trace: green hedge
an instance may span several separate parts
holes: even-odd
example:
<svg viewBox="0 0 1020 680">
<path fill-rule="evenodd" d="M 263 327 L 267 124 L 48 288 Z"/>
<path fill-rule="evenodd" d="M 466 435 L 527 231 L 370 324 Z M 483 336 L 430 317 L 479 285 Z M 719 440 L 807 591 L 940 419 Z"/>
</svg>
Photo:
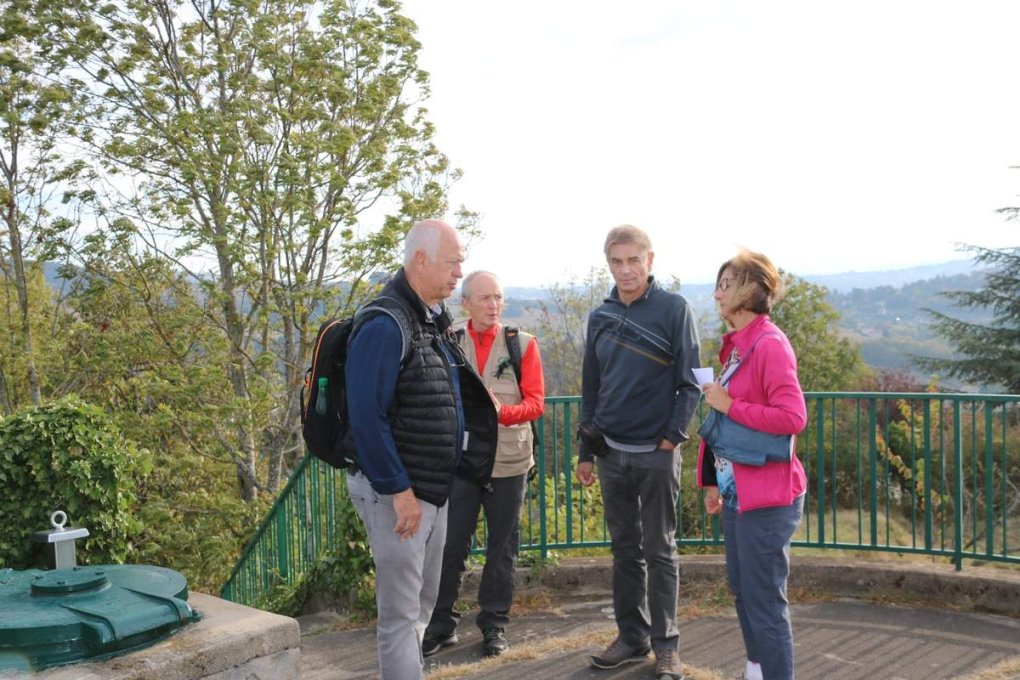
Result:
<svg viewBox="0 0 1020 680">
<path fill-rule="evenodd" d="M 68 517 L 67 527 L 86 527 L 91 535 L 77 544 L 79 563 L 122 563 L 130 554 L 130 538 L 140 528 L 133 514 L 135 480 L 149 472 L 149 454 L 128 441 L 102 410 L 73 397 L 20 411 L 0 421 L 0 538 L 0 566 L 21 569 L 39 565 L 40 552 L 31 542 L 32 532 L 50 529 L 49 517 L 54 510 L 64 510 Z"/>
</svg>

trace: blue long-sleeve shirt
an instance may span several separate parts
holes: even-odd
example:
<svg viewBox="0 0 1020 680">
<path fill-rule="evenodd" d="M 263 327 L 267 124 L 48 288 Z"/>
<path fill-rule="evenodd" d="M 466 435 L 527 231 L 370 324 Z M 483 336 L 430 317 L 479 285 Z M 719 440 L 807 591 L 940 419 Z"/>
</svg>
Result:
<svg viewBox="0 0 1020 680">
<path fill-rule="evenodd" d="M 348 399 L 348 413 L 358 458 L 358 466 L 378 493 L 395 494 L 411 487 L 410 479 L 397 451 L 387 415 L 394 398 L 401 364 L 402 340 L 400 329 L 395 320 L 384 314 L 379 314 L 365 321 L 352 340 L 345 369 L 345 380 Z"/>
<path fill-rule="evenodd" d="M 398 453 L 387 415 L 395 397 L 400 368 L 403 345 L 400 328 L 395 320 L 386 314 L 378 314 L 367 319 L 355 334 L 350 345 L 345 370 L 348 415 L 358 457 L 358 466 L 377 493 L 394 494 L 410 488 L 411 481 Z M 463 442 L 464 420 L 458 372 L 451 366 L 450 374 L 453 385 L 458 417 L 458 442 Z M 444 345 L 443 349 L 451 365 L 449 351 Z"/>
</svg>

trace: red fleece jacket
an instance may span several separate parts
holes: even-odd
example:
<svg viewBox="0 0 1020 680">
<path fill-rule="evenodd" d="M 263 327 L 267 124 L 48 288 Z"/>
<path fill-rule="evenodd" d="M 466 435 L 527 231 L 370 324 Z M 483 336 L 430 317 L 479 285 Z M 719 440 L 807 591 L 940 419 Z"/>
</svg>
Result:
<svg viewBox="0 0 1020 680">
<path fill-rule="evenodd" d="M 537 339 L 533 339 L 523 351 L 522 357 L 520 387 L 522 394 L 522 402 L 515 405 L 502 404 L 499 415 L 499 424 L 506 426 L 534 420 L 543 414 L 545 397 L 544 380 L 540 355 L 537 344 Z M 482 370 L 486 364 L 497 334 L 502 331 L 503 325 L 497 324 L 480 333 L 475 330 L 473 323 L 469 320 L 467 326 L 468 333 L 474 343 L 478 365 L 477 369 Z"/>
</svg>

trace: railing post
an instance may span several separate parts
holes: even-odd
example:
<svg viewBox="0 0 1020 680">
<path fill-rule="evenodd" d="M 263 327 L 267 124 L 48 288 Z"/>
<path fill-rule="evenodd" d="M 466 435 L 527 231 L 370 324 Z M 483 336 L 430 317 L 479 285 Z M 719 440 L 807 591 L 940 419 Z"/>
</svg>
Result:
<svg viewBox="0 0 1020 680">
<path fill-rule="evenodd" d="M 539 513 L 540 551 L 541 558 L 544 562 L 548 557 L 547 524 L 546 515 L 547 503 L 545 477 L 546 470 L 545 427 L 545 418 L 539 418 L 538 423 L 539 440 L 537 465 L 539 470 L 538 481 L 538 501 Z"/>
<path fill-rule="evenodd" d="M 816 400 L 816 464 L 818 484 L 817 500 L 818 504 L 818 514 L 817 541 L 819 545 L 825 545 L 825 529 L 827 496 L 825 486 L 825 463 L 824 434 L 824 419 L 825 411 L 823 398 L 819 397 Z"/>
<path fill-rule="evenodd" d="M 954 529 L 954 561 L 957 571 L 962 570 L 962 550 L 964 525 L 963 518 L 963 491 L 964 487 L 963 470 L 963 437 L 961 417 L 961 402 L 956 398 L 953 402 L 953 430 L 954 452 Z"/>
<path fill-rule="evenodd" d="M 277 553 L 279 560 L 277 564 L 280 576 L 284 582 L 289 582 L 290 553 L 288 540 L 289 536 L 289 532 L 287 529 L 287 519 L 290 514 L 290 507 L 292 504 L 292 497 L 288 496 L 284 501 L 283 507 L 283 511 L 276 514 L 276 533 Z"/>
<path fill-rule="evenodd" d="M 994 424 L 993 417 L 992 402 L 984 402 L 985 452 L 985 491 L 984 495 L 985 503 L 985 553 L 987 557 L 993 556 L 994 538 L 994 511 L 995 505 L 994 482 L 993 430 Z"/>
<path fill-rule="evenodd" d="M 877 455 L 877 400 L 874 396 L 869 401 L 869 426 L 868 430 L 869 452 L 869 467 L 870 497 L 869 501 L 870 517 L 870 535 L 871 547 L 878 546 L 878 520 L 877 516 L 878 506 Z"/>
<path fill-rule="evenodd" d="M 933 546 L 932 488 L 933 483 L 932 470 L 931 414 L 932 399 L 925 399 L 923 415 L 923 452 L 922 469 L 924 484 L 924 543 L 926 551 L 931 551 Z"/>
<path fill-rule="evenodd" d="M 566 508 L 566 541 L 568 545 L 573 543 L 573 522 L 574 518 L 572 496 L 573 486 L 571 482 L 572 478 L 571 472 L 572 468 L 571 434 L 573 430 L 572 423 L 572 412 L 569 404 L 564 404 L 563 429 L 563 459 L 564 493 Z"/>
</svg>

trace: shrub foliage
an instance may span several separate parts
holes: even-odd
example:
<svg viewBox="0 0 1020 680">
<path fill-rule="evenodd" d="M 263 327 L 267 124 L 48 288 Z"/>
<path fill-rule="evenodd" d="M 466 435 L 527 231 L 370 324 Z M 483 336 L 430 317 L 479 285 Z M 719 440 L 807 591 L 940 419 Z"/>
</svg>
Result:
<svg viewBox="0 0 1020 680">
<path fill-rule="evenodd" d="M 148 451 L 140 450 L 124 436 L 101 409 L 71 397 L 43 405 L 24 409 L 0 421 L 0 482 L 4 489 L 0 502 L 0 567 L 27 568 L 35 562 L 31 538 L 34 531 L 50 528 L 49 519 L 54 510 L 64 510 L 68 517 L 68 527 L 87 527 L 91 536 L 78 544 L 79 562 L 102 563 L 125 561 L 131 551 L 131 536 L 141 528 L 131 512 L 135 499 L 133 490 L 136 479 L 149 473 Z"/>
</svg>

